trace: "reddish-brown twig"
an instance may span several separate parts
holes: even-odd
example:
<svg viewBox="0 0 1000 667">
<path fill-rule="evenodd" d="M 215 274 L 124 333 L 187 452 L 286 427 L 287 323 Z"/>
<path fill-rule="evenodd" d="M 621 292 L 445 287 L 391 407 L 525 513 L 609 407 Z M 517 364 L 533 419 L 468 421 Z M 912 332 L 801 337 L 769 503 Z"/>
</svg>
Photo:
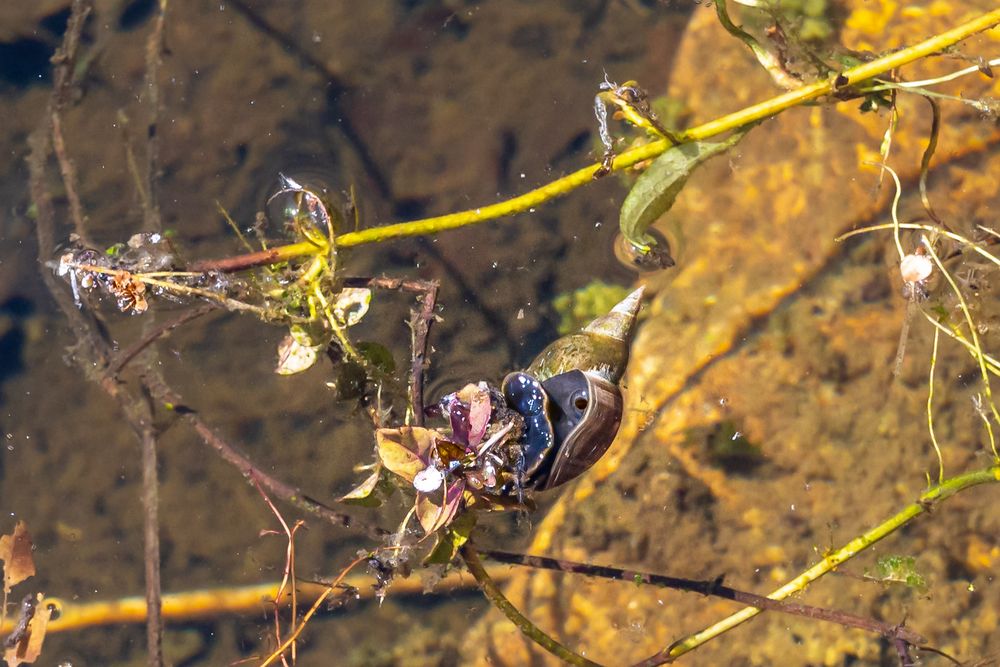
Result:
<svg viewBox="0 0 1000 667">
<path fill-rule="evenodd" d="M 290 605 L 291 629 L 292 633 L 296 634 L 297 608 L 297 586 L 295 572 L 295 561 L 294 538 L 298 529 L 305 525 L 302 520 L 297 520 L 290 529 L 282 515 L 272 502 L 256 478 L 252 477 L 252 481 L 268 506 L 281 525 L 287 540 L 286 559 L 282 579 L 274 599 L 274 616 L 275 638 L 277 644 L 281 644 L 280 601 L 285 592 L 289 591 L 291 600 Z M 295 642 L 290 645 L 292 662 L 295 662 L 297 650 Z"/>
<path fill-rule="evenodd" d="M 334 510 L 302 493 L 301 490 L 268 474 L 255 465 L 248 457 L 240 452 L 212 430 L 193 409 L 185 406 L 181 396 L 158 378 L 145 376 L 145 383 L 154 400 L 183 416 L 199 435 L 203 441 L 217 453 L 224 461 L 237 468 L 244 477 L 255 480 L 272 495 L 308 513 L 319 517 L 330 524 L 350 528 L 359 528 L 372 537 L 381 538 L 390 533 L 386 530 L 369 524 L 357 524 L 352 516 Z"/>
</svg>

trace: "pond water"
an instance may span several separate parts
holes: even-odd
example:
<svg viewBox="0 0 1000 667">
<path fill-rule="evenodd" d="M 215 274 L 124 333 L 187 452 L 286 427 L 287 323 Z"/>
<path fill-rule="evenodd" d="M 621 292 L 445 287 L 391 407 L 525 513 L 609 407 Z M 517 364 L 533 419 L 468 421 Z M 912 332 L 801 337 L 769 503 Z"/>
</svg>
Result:
<svg viewBox="0 0 1000 667">
<path fill-rule="evenodd" d="M 912 323 L 901 375 L 891 374 L 906 308 L 892 272 L 895 246 L 884 232 L 835 243 L 838 234 L 887 220 L 891 189 L 864 160 L 877 158 L 887 116 L 859 114 L 856 101 L 798 110 L 765 125 L 692 181 L 665 227 L 679 247 L 678 268 L 642 278 L 651 296 L 626 383 L 626 418 L 610 456 L 579 483 L 543 499 L 529 521 L 495 515 L 477 530 L 480 545 L 727 583 L 762 595 L 915 499 L 938 470 L 927 432 L 926 399 L 933 330 L 918 313 Z M 557 2 L 172 2 L 167 14 L 160 71 L 156 192 L 164 227 L 187 258 L 225 257 L 244 250 L 219 209 L 247 228 L 278 186 L 278 173 L 356 193 L 362 228 L 486 206 L 574 171 L 601 158 L 592 100 L 603 80 L 636 80 L 654 95 L 671 94 L 682 123 L 699 123 L 778 93 L 742 47 L 720 32 L 710 7 L 686 2 L 571 0 Z M 43 118 L 51 85 L 46 60 L 62 37 L 68 1 L 0 6 L 0 90 L 6 159 L 0 166 L 0 502 L 7 532 L 22 519 L 32 533 L 38 574 L 11 594 L 39 591 L 77 604 L 142 594 L 144 577 L 140 447 L 117 405 L 81 372 L 73 332 L 39 278 L 26 162 L 28 136 Z M 555 298 L 598 279 L 629 287 L 641 279 L 618 264 L 612 248 L 627 181 L 614 175 L 522 215 L 438 235 L 360 246 L 340 255 L 346 274 L 441 281 L 426 395 L 434 397 L 524 366 L 558 333 Z M 275 375 L 276 348 L 287 331 L 245 315 L 215 313 L 186 324 L 156 345 L 156 366 L 191 409 L 265 471 L 328 505 L 366 476 L 355 467 L 373 461 L 372 421 L 357 401 L 334 401 L 328 363 L 289 378 Z M 995 486 L 965 492 L 810 590 L 802 601 L 911 626 L 937 647 L 968 661 L 997 654 L 1000 548 Z M 90 238 L 101 249 L 143 230 L 143 205 L 129 167 L 128 146 L 144 168 L 149 95 L 144 85 L 147 40 L 156 20 L 155 2 L 99 2 L 84 31 L 82 80 L 61 118 Z M 280 525 L 256 489 L 204 444 L 184 420 L 157 409 L 163 589 L 168 592 L 246 587 L 280 580 L 287 550 Z M 423 595 L 419 584 L 374 603 L 362 578 L 365 598 L 311 619 L 297 657 L 298 665 L 548 664 L 465 578 L 458 586 Z M 515 602 L 543 628 L 602 664 L 632 663 L 739 608 L 729 602 L 559 574 L 497 568 Z M 894 664 L 891 643 L 857 630 L 769 613 L 685 658 L 688 664 Z M 994 125 L 957 103 L 949 108 L 930 192 L 939 215 L 962 234 L 992 223 L 997 201 Z M 216 609 L 166 625 L 164 653 L 175 665 L 257 664 L 273 647 L 273 621 L 265 606 L 252 604 L 237 614 Z M 988 444 L 972 399 L 982 392 L 976 363 L 951 339 L 940 341 L 934 423 L 949 475 L 988 466 Z M 350 508 L 359 528 L 336 528 L 312 516 L 296 539 L 296 571 L 301 578 L 326 581 L 376 541 L 362 526 L 396 527 L 407 507 L 398 495 L 382 509 Z M 865 7 L 842 7 L 830 15 L 847 44 L 877 50 L 911 43 L 989 7 L 972 1 L 947 12 L 901 12 L 884 2 L 885 30 L 875 33 Z M 146 654 L 143 624 L 114 623 L 52 633 L 39 664 L 143 664 Z M 410 295 L 378 292 L 370 313 L 351 334 L 387 345 L 400 369 L 408 364 Z M 904 219 L 922 215 L 916 184 L 928 120 L 923 100 L 907 101 L 892 156 L 904 179 Z M 183 312 L 186 305 L 154 300 L 144 317 L 122 314 L 107 300 L 95 312 L 119 350 Z M 968 262 L 954 268 L 972 295 L 985 350 L 996 342 L 992 268 Z M 888 585 L 864 579 L 883 555 L 913 556 L 927 588 Z M 64 246 L 74 229 L 53 161 L 50 180 Z M 980 37 L 967 45 L 971 55 L 995 56 L 995 41 Z M 979 79 L 952 94 L 1000 95 Z M 952 307 L 939 280 L 928 306 Z M 286 520 L 298 518 L 295 508 L 278 503 Z"/>
</svg>

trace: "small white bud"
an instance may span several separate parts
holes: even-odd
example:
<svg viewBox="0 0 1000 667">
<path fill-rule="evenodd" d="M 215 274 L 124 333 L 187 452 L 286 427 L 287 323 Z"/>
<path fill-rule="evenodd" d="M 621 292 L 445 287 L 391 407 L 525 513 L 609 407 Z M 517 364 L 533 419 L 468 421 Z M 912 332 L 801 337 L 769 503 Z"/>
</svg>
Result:
<svg viewBox="0 0 1000 667">
<path fill-rule="evenodd" d="M 934 266 L 930 258 L 925 255 L 909 254 L 904 257 L 900 263 L 900 270 L 903 281 L 907 283 L 914 283 L 926 280 L 932 273 Z"/>
<path fill-rule="evenodd" d="M 413 480 L 413 486 L 418 492 L 429 493 L 439 489 L 444 481 L 444 473 L 439 469 L 431 465 L 416 474 Z"/>
</svg>

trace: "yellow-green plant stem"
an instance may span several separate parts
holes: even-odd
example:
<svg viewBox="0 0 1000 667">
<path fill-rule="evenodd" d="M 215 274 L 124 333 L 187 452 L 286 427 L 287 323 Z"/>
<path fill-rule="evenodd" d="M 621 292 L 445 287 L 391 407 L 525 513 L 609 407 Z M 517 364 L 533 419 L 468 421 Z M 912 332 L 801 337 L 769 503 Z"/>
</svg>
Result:
<svg viewBox="0 0 1000 667">
<path fill-rule="evenodd" d="M 938 473 L 938 484 L 944 482 L 944 469 L 942 452 L 936 437 L 933 419 L 933 411 L 934 379 L 939 346 L 940 330 L 935 328 L 930 364 L 927 402 L 926 407 L 929 435 L 937 457 L 939 468 Z M 930 485 L 930 478 L 928 473 L 928 485 Z"/>
<path fill-rule="evenodd" d="M 892 517 L 827 555 L 819 562 L 768 596 L 773 599 L 784 599 L 804 589 L 810 584 L 902 527 L 921 514 L 930 512 L 934 505 L 965 489 L 982 484 L 1000 482 L 1000 464 L 988 468 L 955 476 L 923 493 L 916 502 L 908 506 Z M 759 608 L 748 607 L 702 630 L 676 642 L 667 650 L 670 659 L 676 658 L 691 651 L 748 620 L 761 612 Z"/>
<path fill-rule="evenodd" d="M 833 77 L 800 87 L 786 93 L 685 131 L 679 137 L 685 141 L 704 139 L 776 115 L 785 110 L 868 80 L 932 54 L 939 52 L 971 36 L 1000 24 L 1000 8 L 917 44 L 844 71 Z M 336 237 L 337 247 L 347 247 L 407 237 L 432 234 L 524 212 L 565 194 L 592 181 L 594 172 L 602 165 L 595 163 L 524 194 L 502 202 L 451 214 L 346 233 Z M 613 170 L 620 170 L 659 155 L 673 144 L 664 138 L 623 153 L 614 159 Z"/>
<path fill-rule="evenodd" d="M 493 581 L 482 564 L 477 551 L 467 544 L 461 548 L 461 556 L 469 571 L 476 580 L 487 599 L 496 607 L 530 639 L 566 663 L 583 667 L 601 667 L 600 665 L 577 654 L 546 634 L 529 620 L 506 598 Z"/>
</svg>

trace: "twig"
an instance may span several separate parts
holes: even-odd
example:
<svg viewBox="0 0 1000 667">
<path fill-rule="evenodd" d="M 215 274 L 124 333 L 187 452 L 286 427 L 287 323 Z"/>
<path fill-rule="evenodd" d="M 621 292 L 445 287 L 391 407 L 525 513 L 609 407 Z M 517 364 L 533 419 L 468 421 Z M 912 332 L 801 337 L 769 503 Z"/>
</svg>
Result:
<svg viewBox="0 0 1000 667">
<path fill-rule="evenodd" d="M 118 375 L 128 363 L 146 348 L 158 339 L 164 336 L 173 330 L 195 319 L 219 309 L 216 304 L 204 304 L 195 308 L 191 308 L 173 320 L 163 323 L 144 333 L 143 337 L 114 356 L 110 361 L 108 367 L 108 373 L 114 376 Z"/>
<path fill-rule="evenodd" d="M 295 634 L 298 611 L 298 585 L 295 572 L 295 553 L 294 540 L 296 531 L 305 524 L 302 520 L 296 521 L 291 529 L 284 518 L 263 489 L 257 479 L 253 479 L 254 484 L 268 506 L 281 525 L 287 539 L 286 560 L 282 579 L 274 598 L 274 622 L 276 643 L 281 643 L 280 608 L 280 598 L 288 591 L 291 600 L 290 605 L 291 631 Z M 297 644 L 291 643 L 291 657 L 294 665 L 297 654 Z"/>
<path fill-rule="evenodd" d="M 62 44 L 53 56 L 51 61 L 54 67 L 53 76 L 54 85 L 50 102 L 50 115 L 52 110 L 59 110 L 66 102 L 73 80 L 75 62 L 84 24 L 93 8 L 93 0 L 73 0 Z"/>
<path fill-rule="evenodd" d="M 295 258 L 317 254 L 325 253 L 327 249 L 310 241 L 304 241 L 297 243 L 235 256 L 218 259 L 201 260 L 193 263 L 187 267 L 190 272 L 212 272 L 231 273 L 268 265 L 281 263 Z"/>
<path fill-rule="evenodd" d="M 146 63 L 145 86 L 148 108 L 148 116 L 146 138 L 146 164 L 145 183 L 147 196 L 144 200 L 144 227 L 146 232 L 160 232 L 162 227 L 157 190 L 159 145 L 158 136 L 158 123 L 160 99 L 158 81 L 158 76 L 163 46 L 163 33 L 168 0 L 159 0 L 159 9 L 146 45 Z"/>
<path fill-rule="evenodd" d="M 260 667 L 266 667 L 271 664 L 278 658 L 282 656 L 289 646 L 293 646 L 298 637 L 306 626 L 311 618 L 330 595 L 352 569 L 369 558 L 370 554 L 363 554 L 350 563 L 327 588 L 317 599 L 309 610 L 303 617 L 298 627 L 271 655 L 261 663 Z"/>
<path fill-rule="evenodd" d="M 410 397 L 414 424 L 418 426 L 424 426 L 424 402 L 423 393 L 425 374 L 428 363 L 429 336 L 430 328 L 435 318 L 434 312 L 439 284 L 435 281 L 428 281 L 427 290 L 421 298 L 421 310 L 411 309 L 411 318 L 410 322 L 412 354 L 410 380 Z"/>
<path fill-rule="evenodd" d="M 316 516 L 333 525 L 348 528 L 359 528 L 372 537 L 379 539 L 390 533 L 386 530 L 375 526 L 364 524 L 355 525 L 354 517 L 336 511 L 302 493 L 300 489 L 271 476 L 259 468 L 245 455 L 241 453 L 213 431 L 198 415 L 194 410 L 183 405 L 181 397 L 168 386 L 157 378 L 146 376 L 146 384 L 153 398 L 162 405 L 184 417 L 207 445 L 217 452 L 224 461 L 237 468 L 244 477 L 255 480 L 272 495 L 285 501 L 303 511 Z"/>
<path fill-rule="evenodd" d="M 528 638 L 558 658 L 570 664 L 585 667 L 600 667 L 600 665 L 577 654 L 546 634 L 529 620 L 504 596 L 483 567 L 476 550 L 467 543 L 460 550 L 464 563 L 479 585 L 484 595 L 499 610 Z"/>
<path fill-rule="evenodd" d="M 189 624 L 195 620 L 230 615 L 260 616 L 263 601 L 277 599 L 279 581 L 252 585 L 221 587 L 163 593 L 164 618 L 168 623 Z M 45 597 L 43 603 L 58 609 L 58 617 L 53 619 L 47 627 L 47 634 L 59 633 L 100 626 L 118 626 L 144 622 L 146 618 L 146 604 L 144 596 L 129 596 L 120 598 L 90 601 Z M 394 597 L 445 596 L 450 592 L 479 590 L 477 584 L 462 572 L 456 570 L 447 575 L 428 592 L 425 584 L 417 576 L 393 581 L 392 593 Z M 350 593 L 350 601 L 368 601 L 376 598 L 371 574 L 360 574 L 346 579 L 342 584 Z M 299 579 L 297 587 L 299 602 L 303 604 L 310 603 L 327 589 L 327 584 Z M 488 568 L 493 581 L 503 583 L 509 579 L 511 569 L 506 566 L 493 566 Z M 0 630 L 0 634 L 13 631 L 17 619 L 8 618 Z M 277 601 L 284 607 L 291 601 L 288 593 Z"/>
<path fill-rule="evenodd" d="M 146 592 L 148 615 L 146 626 L 147 642 L 147 664 L 151 667 L 161 667 L 164 663 L 162 642 L 163 624 L 162 616 L 161 563 L 158 512 L 158 479 L 157 444 L 152 425 L 152 408 L 145 399 L 141 405 L 146 408 L 141 436 L 143 505 L 144 509 L 144 552 Z M 167 0 L 160 0 L 158 13 L 147 43 L 145 85 L 147 95 L 149 117 L 146 136 L 146 159 L 145 188 L 146 196 L 143 200 L 144 227 L 147 232 L 159 232 L 162 227 L 156 187 L 158 154 L 157 123 L 159 112 L 159 91 L 157 78 Z M 147 375 L 153 374 L 154 362 L 153 351 L 145 347 Z M 157 329 L 151 329 L 152 320 L 147 320 L 144 325 L 146 338 Z"/>
<path fill-rule="evenodd" d="M 343 284 L 347 287 L 368 287 L 377 289 L 394 290 L 401 290 L 421 294 L 426 294 L 431 285 L 437 285 L 437 281 L 428 281 L 417 279 L 395 278 L 384 276 L 377 277 L 346 277 Z"/>
<path fill-rule="evenodd" d="M 142 468 L 142 490 L 144 517 L 144 562 L 146 597 L 148 613 L 146 625 L 147 643 L 147 664 L 151 667 L 161 667 L 164 663 L 162 645 L 163 622 L 162 617 L 161 565 L 158 515 L 158 505 L 157 445 L 152 423 L 152 413 L 144 401 L 145 412 L 140 437 Z"/>
<path fill-rule="evenodd" d="M 53 58 L 55 83 L 43 124 L 30 137 L 29 184 L 37 211 L 36 233 L 38 238 L 38 255 L 43 281 L 69 321 L 79 325 L 74 328 L 78 341 L 77 348 L 81 363 L 86 366 L 91 360 L 99 370 L 98 383 L 118 404 L 125 418 L 139 439 L 142 453 L 144 524 L 144 551 L 147 616 L 147 660 L 150 667 L 159 667 L 163 665 L 157 484 L 155 440 L 150 405 L 134 389 L 124 391 L 107 371 L 107 361 L 110 356 L 110 345 L 99 334 L 92 317 L 82 315 L 60 288 L 51 272 L 44 265 L 54 250 L 55 217 L 50 195 L 44 183 L 46 158 L 51 150 L 55 150 L 77 233 L 86 239 L 85 218 L 76 189 L 74 168 L 67 155 L 61 127 L 60 112 L 68 97 L 80 39 L 86 18 L 92 9 L 90 0 L 74 0 L 62 45 Z"/>
<path fill-rule="evenodd" d="M 62 129 L 60 113 L 54 108 L 51 113 L 52 143 L 60 170 L 70 208 L 70 215 L 73 222 L 74 230 L 84 244 L 90 247 L 94 246 L 87 232 L 82 206 L 76 187 L 77 178 L 74 164 L 67 154 Z"/>
<path fill-rule="evenodd" d="M 414 424 L 421 427 L 424 423 L 423 404 L 423 386 L 427 362 L 428 342 L 430 327 L 435 318 L 434 313 L 437 295 L 440 284 L 436 281 L 412 279 L 384 277 L 350 277 L 343 280 L 346 287 L 366 287 L 382 289 L 410 291 L 421 295 L 421 310 L 411 310 L 410 326 L 411 330 L 411 366 L 409 392 Z"/>
</svg>

